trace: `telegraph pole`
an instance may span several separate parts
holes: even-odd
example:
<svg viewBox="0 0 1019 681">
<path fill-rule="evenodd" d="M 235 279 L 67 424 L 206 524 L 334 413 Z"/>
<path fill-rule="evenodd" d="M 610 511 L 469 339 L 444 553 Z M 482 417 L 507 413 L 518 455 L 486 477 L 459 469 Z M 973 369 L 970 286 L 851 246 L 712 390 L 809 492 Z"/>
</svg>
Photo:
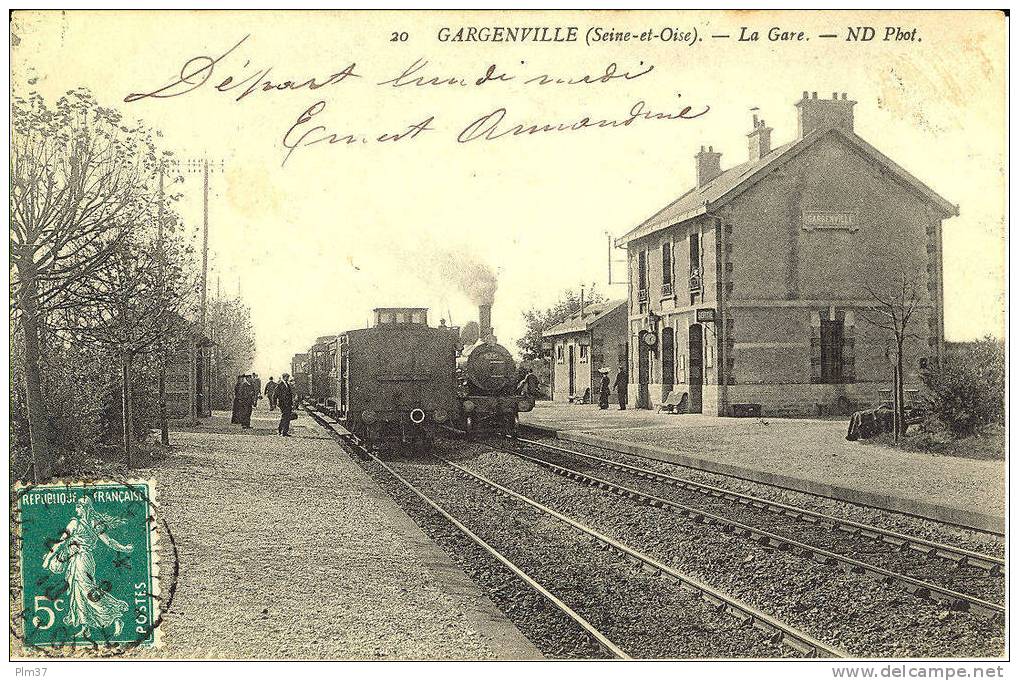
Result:
<svg viewBox="0 0 1019 681">
<path fill-rule="evenodd" d="M 186 160 L 186 172 L 193 173 L 201 172 L 203 179 L 203 224 L 202 247 L 202 263 L 199 320 L 199 328 L 203 336 L 208 337 L 207 300 L 208 276 L 209 207 L 209 173 L 216 170 L 217 166 L 221 172 L 224 165 L 222 161 L 210 163 L 207 158 Z M 198 414 L 201 410 L 197 402 L 198 360 L 195 353 L 191 353 L 193 370 L 192 377 L 192 391 L 191 419 L 193 423 L 197 423 Z M 210 397 L 211 379 L 203 364 L 202 379 L 203 401 L 211 407 Z M 204 356 L 206 350 L 198 351 Z"/>
<path fill-rule="evenodd" d="M 604 231 L 607 238 L 607 263 L 608 285 L 626 285 L 628 281 L 612 281 L 612 268 L 613 264 L 625 263 L 628 261 L 613 260 L 612 255 L 613 242 L 611 234 L 608 231 Z"/>
<path fill-rule="evenodd" d="M 207 331 L 206 321 L 207 313 L 207 287 L 208 265 L 208 227 L 209 205 L 209 164 L 207 159 L 203 159 L 203 247 L 202 264 L 201 295 L 200 326 L 204 335 Z"/>
<path fill-rule="evenodd" d="M 161 443 L 165 446 L 169 446 L 169 440 L 165 390 L 167 354 L 165 334 L 160 349 L 159 373 L 158 380 L 159 419 L 161 436 Z M 157 236 L 160 267 L 160 286 L 165 285 L 164 225 L 164 169 L 161 163 L 159 174 L 157 217 Z"/>
</svg>

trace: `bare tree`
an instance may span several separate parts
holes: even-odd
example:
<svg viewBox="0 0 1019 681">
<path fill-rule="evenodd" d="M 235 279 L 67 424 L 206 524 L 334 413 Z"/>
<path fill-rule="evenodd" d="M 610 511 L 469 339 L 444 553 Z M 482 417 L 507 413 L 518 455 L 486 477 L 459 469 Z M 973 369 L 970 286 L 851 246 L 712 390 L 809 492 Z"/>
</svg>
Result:
<svg viewBox="0 0 1019 681">
<path fill-rule="evenodd" d="M 136 222 L 150 192 L 149 182 L 156 159 L 149 130 L 124 125 L 117 111 L 99 106 L 86 90 L 74 90 L 59 99 L 52 109 L 37 95 L 13 98 L 10 165 L 10 263 L 13 312 L 24 333 L 25 385 L 34 479 L 38 481 L 49 478 L 53 459 L 42 392 L 40 364 L 40 326 L 49 312 L 75 305 L 74 289 L 84 282 L 114 254 L 124 234 Z"/>
<path fill-rule="evenodd" d="M 896 442 L 906 431 L 905 408 L 904 371 L 905 362 L 904 353 L 907 340 L 921 338 L 918 334 L 912 332 L 910 323 L 921 300 L 920 290 L 915 281 L 902 271 L 887 293 L 876 292 L 870 284 L 864 283 L 864 287 L 874 304 L 872 308 L 859 310 L 860 317 L 869 324 L 888 333 L 894 346 L 893 369 L 893 400 L 894 420 L 893 431 Z"/>
</svg>

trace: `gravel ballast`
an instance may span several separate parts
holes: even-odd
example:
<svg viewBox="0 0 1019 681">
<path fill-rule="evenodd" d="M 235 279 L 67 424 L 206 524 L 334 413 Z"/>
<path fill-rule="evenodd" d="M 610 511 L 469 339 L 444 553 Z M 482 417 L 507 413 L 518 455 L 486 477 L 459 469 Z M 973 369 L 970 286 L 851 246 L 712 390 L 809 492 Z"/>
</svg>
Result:
<svg viewBox="0 0 1019 681">
<path fill-rule="evenodd" d="M 633 489 L 804 543 L 939 586 L 995 603 L 1003 603 L 1005 594 L 1005 574 L 994 575 L 979 567 L 957 565 L 955 561 L 940 557 L 932 557 L 915 550 L 903 551 L 889 543 L 836 530 L 827 522 L 816 523 L 744 505 L 732 500 L 708 495 L 634 474 L 625 470 L 615 470 L 580 456 L 513 442 L 509 449 L 522 449 L 523 453 L 570 468 L 578 472 Z"/>
<path fill-rule="evenodd" d="M 1004 539 L 999 536 L 889 511 L 759 483 L 731 476 L 713 473 L 656 459 L 632 455 L 572 441 L 565 441 L 549 438 L 534 438 L 554 445 L 633 465 L 702 483 L 787 504 L 910 535 L 931 541 L 947 544 L 1001 558 L 1005 555 Z"/>
<path fill-rule="evenodd" d="M 460 463 L 495 481 L 592 526 L 661 560 L 855 655 L 882 657 L 916 657 L 999 656 L 1003 649 L 1003 628 L 998 621 L 949 610 L 941 605 L 909 594 L 903 588 L 844 573 L 841 569 L 795 557 L 728 534 L 718 527 L 694 523 L 673 514 L 566 480 L 537 465 L 507 454 L 488 453 Z"/>
<path fill-rule="evenodd" d="M 797 656 L 795 652 L 768 641 L 767 635 L 751 627 L 742 627 L 736 619 L 705 604 L 697 596 L 662 578 L 651 575 L 620 557 L 601 550 L 587 535 L 510 497 L 501 496 L 428 457 L 413 461 L 403 460 L 387 462 L 427 494 L 583 616 L 631 656 L 639 658 L 716 658 Z M 459 452 L 475 445 L 455 444 Z"/>
</svg>

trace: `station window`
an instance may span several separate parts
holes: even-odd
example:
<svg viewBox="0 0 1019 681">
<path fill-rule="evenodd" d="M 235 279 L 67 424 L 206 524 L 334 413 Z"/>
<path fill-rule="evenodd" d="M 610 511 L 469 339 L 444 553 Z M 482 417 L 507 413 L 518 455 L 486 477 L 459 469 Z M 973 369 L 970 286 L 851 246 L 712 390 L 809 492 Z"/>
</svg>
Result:
<svg viewBox="0 0 1019 681">
<path fill-rule="evenodd" d="M 589 357 L 589 348 L 585 345 L 581 345 L 579 352 L 579 358 L 581 362 L 587 362 Z"/>
<path fill-rule="evenodd" d="M 826 383 L 841 383 L 843 378 L 842 365 L 843 323 L 839 321 L 822 320 L 820 330 L 821 370 L 821 382 Z"/>
<path fill-rule="evenodd" d="M 646 291 L 648 287 L 647 255 L 646 251 L 643 250 L 638 253 L 638 291 Z"/>
<path fill-rule="evenodd" d="M 662 244 L 662 281 L 663 287 L 667 286 L 671 286 L 673 269 L 672 244 L 668 241 Z"/>
<path fill-rule="evenodd" d="M 562 344 L 557 344 L 556 349 L 556 356 L 557 362 L 563 362 L 564 358 L 564 350 Z"/>
</svg>

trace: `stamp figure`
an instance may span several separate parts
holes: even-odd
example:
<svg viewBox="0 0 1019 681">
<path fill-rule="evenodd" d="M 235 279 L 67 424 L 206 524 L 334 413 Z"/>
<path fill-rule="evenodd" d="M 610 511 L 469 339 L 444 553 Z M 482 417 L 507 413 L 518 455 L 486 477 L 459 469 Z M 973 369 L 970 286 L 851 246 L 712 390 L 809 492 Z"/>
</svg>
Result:
<svg viewBox="0 0 1019 681">
<path fill-rule="evenodd" d="M 23 597 L 23 641 L 29 646 L 66 646 L 72 648 L 87 646 L 153 645 L 157 641 L 154 617 L 158 599 L 156 566 L 157 538 L 151 506 L 154 494 L 154 481 L 75 483 L 34 486 L 19 489 L 18 500 L 19 555 Z"/>
</svg>

